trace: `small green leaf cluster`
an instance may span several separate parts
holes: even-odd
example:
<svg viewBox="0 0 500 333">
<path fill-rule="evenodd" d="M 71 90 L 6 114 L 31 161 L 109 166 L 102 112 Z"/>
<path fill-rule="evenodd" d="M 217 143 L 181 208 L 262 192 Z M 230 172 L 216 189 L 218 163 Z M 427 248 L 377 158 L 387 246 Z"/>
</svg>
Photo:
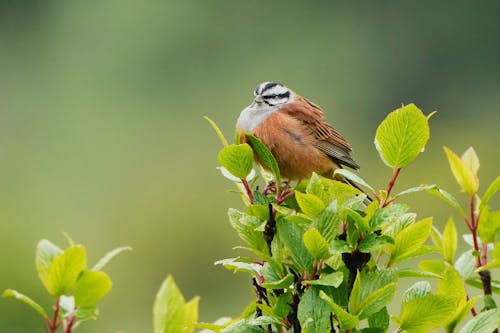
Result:
<svg viewBox="0 0 500 333">
<path fill-rule="evenodd" d="M 3 297 L 9 297 L 17 299 L 28 305 L 40 314 L 48 326 L 47 331 L 53 333 L 61 329 L 66 333 L 70 333 L 83 321 L 97 318 L 98 310 L 96 306 L 101 299 L 108 294 L 112 286 L 111 278 L 101 269 L 116 255 L 129 248 L 125 247 L 114 249 L 101 258 L 93 268 L 87 268 L 87 257 L 85 247 L 74 243 L 68 236 L 69 248 L 62 249 L 53 243 L 45 239 L 41 240 L 37 246 L 35 261 L 39 277 L 45 288 L 54 299 L 54 314 L 50 317 L 43 307 L 29 297 L 9 288 L 3 292 Z"/>
</svg>

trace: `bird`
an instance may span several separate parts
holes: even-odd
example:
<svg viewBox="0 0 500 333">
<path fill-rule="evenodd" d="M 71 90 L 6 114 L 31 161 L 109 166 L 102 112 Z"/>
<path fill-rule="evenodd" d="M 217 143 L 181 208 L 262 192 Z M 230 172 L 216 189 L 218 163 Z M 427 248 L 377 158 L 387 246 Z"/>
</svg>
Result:
<svg viewBox="0 0 500 333">
<path fill-rule="evenodd" d="M 352 147 L 336 129 L 326 121 L 323 110 L 319 106 L 291 90 L 286 86 L 277 82 L 263 82 L 256 87 L 253 93 L 254 97 L 252 103 L 240 112 L 236 125 L 237 130 L 240 135 L 242 143 L 249 143 L 244 134 L 249 133 L 261 140 L 269 149 L 274 156 L 278 164 L 281 176 L 290 181 L 308 179 L 314 173 L 330 178 L 335 178 L 334 171 L 339 168 L 346 166 L 355 170 L 359 169 L 359 164 L 351 157 Z"/>
</svg>

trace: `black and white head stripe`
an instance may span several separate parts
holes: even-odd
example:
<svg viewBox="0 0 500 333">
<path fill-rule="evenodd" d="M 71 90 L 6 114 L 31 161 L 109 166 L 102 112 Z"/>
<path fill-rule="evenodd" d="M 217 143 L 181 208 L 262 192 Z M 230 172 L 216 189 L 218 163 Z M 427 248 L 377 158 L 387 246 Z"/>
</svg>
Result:
<svg viewBox="0 0 500 333">
<path fill-rule="evenodd" d="M 273 82 L 264 82 L 257 86 L 254 92 L 254 96 L 261 96 L 263 100 L 267 105 L 272 106 L 287 103 L 290 99 L 291 92 L 287 87 L 279 83 Z"/>
</svg>

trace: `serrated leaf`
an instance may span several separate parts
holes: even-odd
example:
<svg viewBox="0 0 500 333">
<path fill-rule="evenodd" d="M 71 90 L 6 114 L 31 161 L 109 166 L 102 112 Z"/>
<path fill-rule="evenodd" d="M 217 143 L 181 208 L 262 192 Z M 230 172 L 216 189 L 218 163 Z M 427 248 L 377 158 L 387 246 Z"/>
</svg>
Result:
<svg viewBox="0 0 500 333">
<path fill-rule="evenodd" d="M 312 218 L 319 216 L 325 209 L 325 205 L 321 199 L 313 194 L 303 193 L 296 191 L 295 193 L 295 197 L 299 206 L 303 213 Z"/>
<path fill-rule="evenodd" d="M 254 158 L 253 157 L 253 151 L 249 144 L 240 144 L 239 145 L 233 144 L 225 147 L 220 151 L 218 155 L 218 159 L 219 163 L 231 173 L 235 177 L 243 179 L 247 177 L 250 173 L 252 171 Z"/>
<path fill-rule="evenodd" d="M 341 328 L 343 330 L 351 329 L 357 326 L 359 322 L 359 318 L 356 316 L 351 314 L 346 311 L 339 305 L 334 302 L 333 299 L 328 296 L 322 289 L 319 293 L 320 298 L 330 307 L 331 311 L 335 314 Z"/>
<path fill-rule="evenodd" d="M 49 320 L 47 314 L 43 308 L 31 298 L 15 290 L 11 289 L 7 289 L 3 292 L 2 297 L 5 298 L 14 298 L 28 305 L 29 306 L 41 315 L 44 319 Z"/>
<path fill-rule="evenodd" d="M 222 132 L 216 123 L 207 116 L 204 116 L 203 118 L 208 121 L 218 136 L 223 146 L 228 146 L 228 143 Z"/>
<path fill-rule="evenodd" d="M 221 330 L 220 333 L 265 333 L 264 329 L 257 324 L 251 319 L 242 319 L 235 322 Z"/>
<path fill-rule="evenodd" d="M 80 273 L 85 269 L 86 263 L 86 253 L 84 247 L 80 245 L 75 246 L 67 249 L 53 260 L 48 269 L 45 279 L 43 281 L 47 289 L 52 296 L 57 297 L 66 293 L 73 288 Z"/>
<path fill-rule="evenodd" d="M 325 286 L 338 287 L 343 281 L 343 273 L 341 272 L 332 272 L 334 273 L 322 274 L 320 275 L 319 279 L 313 280 L 306 280 L 302 281 L 303 286 L 304 285 L 318 285 Z"/>
<path fill-rule="evenodd" d="M 346 179 L 352 182 L 367 188 L 373 192 L 375 192 L 374 188 L 371 186 L 363 179 L 359 176 L 352 172 L 346 169 L 340 168 L 339 168 L 334 171 L 334 175 L 340 175 Z"/>
<path fill-rule="evenodd" d="M 301 298 L 298 308 L 298 318 L 302 328 L 306 328 L 310 332 L 326 332 L 330 325 L 330 311 L 327 304 L 320 299 L 319 294 L 320 289 L 316 286 L 312 286 L 305 291 Z"/>
<path fill-rule="evenodd" d="M 272 153 L 266 145 L 260 140 L 256 137 L 251 134 L 247 133 L 245 135 L 250 144 L 254 150 L 257 154 L 260 160 L 266 168 L 267 167 L 272 172 L 275 177 L 275 181 L 279 184 L 281 181 L 279 166 L 276 159 Z"/>
<path fill-rule="evenodd" d="M 400 330 L 404 330 L 409 333 L 418 333 L 427 332 L 432 329 L 441 326 L 443 322 L 445 322 L 453 315 L 455 308 L 454 298 L 446 296 L 429 294 L 421 297 L 416 298 L 406 303 L 403 303 L 401 313 L 399 318 L 395 318 Z"/>
<path fill-rule="evenodd" d="M 458 333 L 469 333 L 488 332 L 492 332 L 498 328 L 498 324 L 500 321 L 500 309 L 494 309 L 482 312 L 470 320 Z"/>
<path fill-rule="evenodd" d="M 84 270 L 80 275 L 77 280 L 73 290 L 73 294 L 75 301 L 76 307 L 88 307 L 93 306 L 111 290 L 112 284 L 111 280 L 107 274 L 101 271 Z"/>
<path fill-rule="evenodd" d="M 443 236 L 442 251 L 443 259 L 453 265 L 458 240 L 456 227 L 452 217 L 450 217 L 447 223 L 443 232 Z"/>
<path fill-rule="evenodd" d="M 131 251 L 132 249 L 133 248 L 126 246 L 128 247 L 120 247 L 112 250 L 105 254 L 96 264 L 92 269 L 92 270 L 97 271 L 99 271 L 103 269 L 109 262 L 109 261 L 122 252 L 127 251 Z"/>
<path fill-rule="evenodd" d="M 419 298 L 427 295 L 431 293 L 431 288 L 432 290 L 430 283 L 426 281 L 420 281 L 415 283 L 403 293 L 402 301 L 403 303 L 407 303 L 417 298 Z"/>
<path fill-rule="evenodd" d="M 423 150 L 429 138 L 430 132 L 427 118 L 418 107 L 413 104 L 408 104 L 390 113 L 382 122 L 376 130 L 375 145 L 381 157 L 385 164 L 394 169 L 404 167 L 411 163 Z"/>
<path fill-rule="evenodd" d="M 460 186 L 462 190 L 470 196 L 476 194 L 479 186 L 479 183 L 477 178 L 462 160 L 462 159 L 447 147 L 445 145 L 444 149 L 452 172 L 456 180 Z"/>
<path fill-rule="evenodd" d="M 327 241 L 323 237 L 317 229 L 311 228 L 306 231 L 303 236 L 303 241 L 305 246 L 311 255 L 317 260 L 325 259 L 329 257 L 329 245 Z"/>
<path fill-rule="evenodd" d="M 480 210 L 487 205 L 489 201 L 493 196 L 500 188 L 500 176 L 498 176 L 489 186 L 483 195 L 481 199 L 480 208 Z"/>
<path fill-rule="evenodd" d="M 407 212 L 409 208 L 407 205 L 395 203 L 390 205 L 389 205 L 376 211 L 372 218 L 370 219 L 369 224 L 371 230 L 377 230 L 390 224 L 394 222 L 400 216 Z"/>
<path fill-rule="evenodd" d="M 162 284 L 156 296 L 153 310 L 154 316 L 154 333 L 178 333 L 183 332 L 188 333 L 192 332 L 193 327 L 198 315 L 192 312 L 197 311 L 197 305 L 198 301 L 196 297 L 186 305 L 185 299 L 184 298 L 172 277 L 169 275 Z"/>
<path fill-rule="evenodd" d="M 422 253 L 423 245 L 430 235 L 432 223 L 432 218 L 426 218 L 400 231 L 394 238 L 395 243 L 390 256 L 390 262 L 394 264 L 415 256 L 416 255 Z"/>
</svg>

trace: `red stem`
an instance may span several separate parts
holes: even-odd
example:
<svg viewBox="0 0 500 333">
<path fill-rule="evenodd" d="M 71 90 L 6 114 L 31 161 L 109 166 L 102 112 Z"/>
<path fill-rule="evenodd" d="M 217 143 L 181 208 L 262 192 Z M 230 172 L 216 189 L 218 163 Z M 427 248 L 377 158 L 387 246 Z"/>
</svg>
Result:
<svg viewBox="0 0 500 333">
<path fill-rule="evenodd" d="M 75 322 L 75 318 L 76 318 L 75 316 L 71 316 L 68 321 L 68 323 L 64 332 L 65 333 L 71 333 L 72 331 L 73 326 Z"/>
<path fill-rule="evenodd" d="M 54 306 L 54 312 L 52 320 L 48 322 L 49 330 L 50 333 L 55 333 L 57 330 L 60 324 L 58 321 L 58 317 L 60 309 L 60 300 L 58 297 Z"/>
<path fill-rule="evenodd" d="M 253 204 L 254 202 L 253 194 L 248 183 L 246 179 L 242 178 L 241 179 L 241 180 L 245 188 L 250 204 Z"/>
<path fill-rule="evenodd" d="M 388 185 L 387 190 L 387 196 L 382 206 L 383 207 L 387 206 L 389 204 L 394 201 L 394 199 L 390 200 L 388 200 L 391 192 L 394 186 L 396 180 L 401 170 L 401 168 L 397 168 L 395 169 L 394 169 L 392 177 Z"/>
<path fill-rule="evenodd" d="M 483 265 L 481 257 L 481 252 L 479 246 L 478 236 L 477 234 L 478 224 L 476 219 L 474 209 L 475 211 L 475 202 L 474 195 L 471 195 L 470 200 L 470 220 L 468 224 L 466 220 L 466 223 L 470 230 L 473 238 L 474 251 L 475 250 L 477 254 L 476 261 L 476 267 L 480 267 Z M 486 263 L 485 261 L 484 264 Z"/>
</svg>

